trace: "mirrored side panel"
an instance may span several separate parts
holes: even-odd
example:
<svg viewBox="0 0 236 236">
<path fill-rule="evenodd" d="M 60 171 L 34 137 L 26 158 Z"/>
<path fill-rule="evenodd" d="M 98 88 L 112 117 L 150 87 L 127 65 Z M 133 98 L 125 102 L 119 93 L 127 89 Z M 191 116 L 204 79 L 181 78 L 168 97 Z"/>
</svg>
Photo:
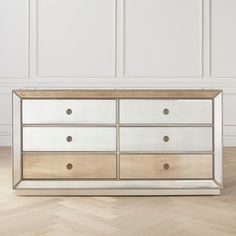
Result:
<svg viewBox="0 0 236 236">
<path fill-rule="evenodd" d="M 22 177 L 21 170 L 21 100 L 13 91 L 12 98 L 13 117 L 12 124 L 12 158 L 13 178 L 13 188 L 18 184 Z"/>
</svg>

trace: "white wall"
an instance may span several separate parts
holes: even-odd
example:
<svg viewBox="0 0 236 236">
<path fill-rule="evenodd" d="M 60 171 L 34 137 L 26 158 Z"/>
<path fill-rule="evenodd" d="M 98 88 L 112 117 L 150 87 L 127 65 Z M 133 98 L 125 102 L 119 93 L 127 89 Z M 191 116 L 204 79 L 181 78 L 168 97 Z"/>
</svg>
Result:
<svg viewBox="0 0 236 236">
<path fill-rule="evenodd" d="M 224 90 L 224 135 L 225 145 L 231 146 L 236 144 L 236 111 L 235 107 L 236 99 L 236 0 L 231 0 L 0 0 L 0 141 L 0 145 L 11 145 L 11 90 L 24 87 L 39 87 L 108 88 L 113 87 L 130 88 L 219 88 Z"/>
</svg>

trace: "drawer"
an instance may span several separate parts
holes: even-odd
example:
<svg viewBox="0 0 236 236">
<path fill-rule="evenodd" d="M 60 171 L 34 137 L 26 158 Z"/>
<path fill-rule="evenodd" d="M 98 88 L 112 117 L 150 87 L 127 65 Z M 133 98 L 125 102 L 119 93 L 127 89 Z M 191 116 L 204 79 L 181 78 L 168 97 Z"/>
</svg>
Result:
<svg viewBox="0 0 236 236">
<path fill-rule="evenodd" d="M 116 151 L 116 127 L 23 127 L 23 151 Z"/>
<path fill-rule="evenodd" d="M 120 122 L 123 123 L 174 123 L 178 124 L 185 123 L 212 123 L 212 100 L 157 100 L 149 99 L 151 100 L 143 99 L 131 99 L 127 100 L 120 100 Z"/>
<path fill-rule="evenodd" d="M 58 178 L 112 178 L 116 178 L 116 155 L 84 155 L 62 154 L 48 154 L 28 153 L 23 154 L 23 179 L 35 179 Z"/>
<path fill-rule="evenodd" d="M 212 171 L 213 167 L 211 155 L 120 155 L 120 179 L 152 179 L 156 178 L 163 179 L 205 179 L 212 178 Z"/>
<path fill-rule="evenodd" d="M 31 124 L 42 123 L 90 123 L 112 124 L 116 123 L 116 100 L 98 100 L 92 99 L 88 100 L 84 99 L 85 100 L 23 100 L 22 110 L 23 109 L 22 115 L 22 119 L 23 123 Z"/>
<path fill-rule="evenodd" d="M 186 151 L 212 151 L 212 127 L 124 127 L 120 129 L 120 150 L 123 151 L 166 151 L 166 152 L 170 151 L 172 152 L 177 151 L 181 152 Z"/>
</svg>

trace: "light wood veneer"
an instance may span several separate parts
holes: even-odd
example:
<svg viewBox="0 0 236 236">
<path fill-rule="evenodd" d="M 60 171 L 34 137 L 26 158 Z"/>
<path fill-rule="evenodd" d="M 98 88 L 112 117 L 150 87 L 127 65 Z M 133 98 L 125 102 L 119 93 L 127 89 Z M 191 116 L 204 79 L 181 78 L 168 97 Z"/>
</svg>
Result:
<svg viewBox="0 0 236 236">
<path fill-rule="evenodd" d="M 41 154 L 27 153 L 23 155 L 23 179 L 33 179 L 68 178 L 75 178 L 90 179 L 97 178 L 95 179 L 104 178 L 108 179 L 112 178 L 116 178 L 116 155 L 90 155 L 56 154 Z"/>
<path fill-rule="evenodd" d="M 153 179 L 157 178 L 164 179 L 203 179 L 212 178 L 212 155 L 120 155 L 120 179 Z"/>
<path fill-rule="evenodd" d="M 173 99 L 180 98 L 213 98 L 219 94 L 220 90 L 162 90 L 118 90 L 78 90 L 42 90 L 36 89 L 38 90 L 33 90 L 27 89 L 29 90 L 16 90 L 15 92 L 19 97 L 32 99 L 35 98 L 75 98 L 175 98 Z"/>
</svg>

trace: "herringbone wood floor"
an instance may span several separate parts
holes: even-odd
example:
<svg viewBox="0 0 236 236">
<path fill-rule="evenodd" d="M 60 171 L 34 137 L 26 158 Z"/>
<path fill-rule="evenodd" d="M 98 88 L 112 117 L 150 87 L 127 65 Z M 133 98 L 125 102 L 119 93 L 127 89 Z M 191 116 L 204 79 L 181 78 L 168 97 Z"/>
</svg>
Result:
<svg viewBox="0 0 236 236">
<path fill-rule="evenodd" d="M 231 148 L 225 149 L 224 160 L 224 189 L 221 196 L 167 197 L 23 197 L 15 196 L 14 192 L 11 188 L 11 171 L 10 148 L 0 148 L 0 236 L 16 235 L 19 236 L 50 235 L 61 236 L 61 235 L 72 236 L 76 235 L 81 236 L 153 236 L 168 236 L 172 235 L 191 236 L 236 236 L 236 148 Z"/>
</svg>

